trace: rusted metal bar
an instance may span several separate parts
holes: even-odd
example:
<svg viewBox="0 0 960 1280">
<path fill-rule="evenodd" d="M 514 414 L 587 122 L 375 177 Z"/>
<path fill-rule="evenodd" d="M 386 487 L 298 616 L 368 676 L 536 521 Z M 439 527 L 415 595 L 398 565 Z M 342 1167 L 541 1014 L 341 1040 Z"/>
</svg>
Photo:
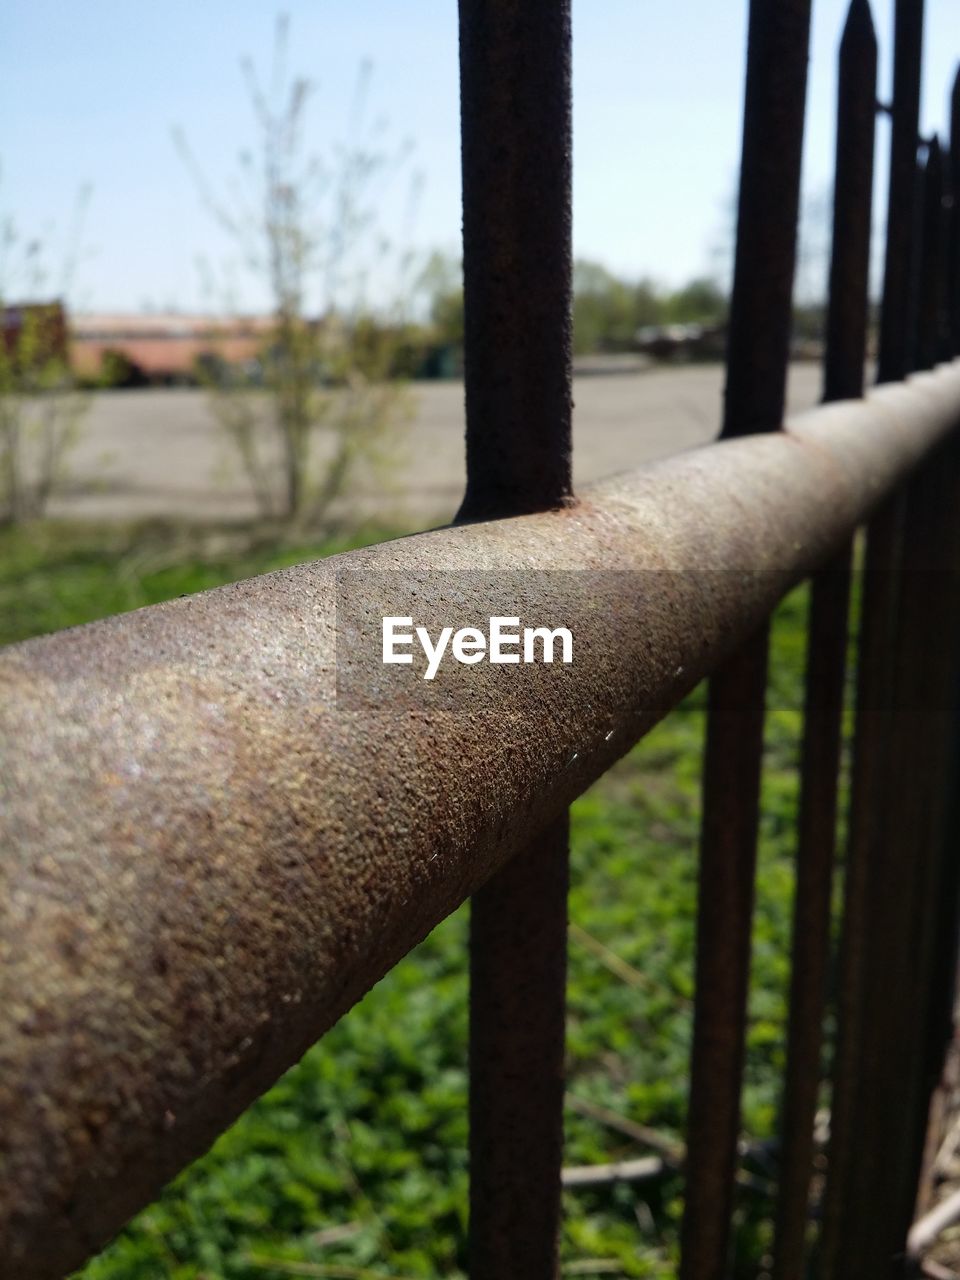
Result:
<svg viewBox="0 0 960 1280">
<path fill-rule="evenodd" d="M 432 532 L 190 597 L 10 648 L 0 655 L 0 1162 L 0 1237 L 17 1280 L 60 1276 L 94 1251 L 286 1069 L 419 939 L 520 850 L 720 660 L 755 630 L 783 592 L 821 563 L 938 442 L 960 428 L 960 364 L 873 393 L 864 403 L 823 406 L 776 434 L 707 446 L 591 489 L 572 510 Z M 397 700 L 344 701 L 335 697 L 337 575 L 373 574 L 367 607 L 378 614 L 383 573 L 407 573 L 414 582 L 437 570 L 528 570 L 531 566 L 570 571 L 550 613 L 573 629 L 583 655 L 547 706 L 534 667 L 504 683 L 497 668 L 470 667 L 466 710 L 428 716 Z M 485 576 L 468 601 L 480 618 L 492 611 Z M 355 655 L 373 685 L 382 680 L 381 654 Z"/>
<path fill-rule="evenodd" d="M 877 62 L 877 44 L 868 0 L 851 0 L 840 46 L 832 241 L 824 363 L 824 398 L 826 402 L 863 396 L 875 140 L 875 109 Z"/>
<path fill-rule="evenodd" d="M 471 903 L 470 1035 L 472 1052 L 486 1055 L 471 1064 L 470 1113 L 471 1149 L 470 1223 L 471 1269 L 476 1276 L 551 1276 L 556 1274 L 563 1142 L 567 882 L 569 823 L 566 816 L 549 826 L 475 895 Z"/>
<path fill-rule="evenodd" d="M 905 377 L 910 367 L 910 344 L 916 316 L 915 278 L 914 211 L 913 187 L 918 141 L 924 11 L 924 0 L 897 0 L 895 9 L 893 86 L 890 177 L 886 233 L 884 279 L 878 354 L 878 382 L 896 381 Z"/>
<path fill-rule="evenodd" d="M 697 977 L 688 1122 L 688 1160 L 680 1272 L 681 1280 L 708 1280 L 726 1273 L 737 1154 L 757 834 L 768 640 L 766 622 L 710 681 L 704 766 L 697 949 Z M 783 418 L 791 320 L 810 21 L 810 0 L 786 0 L 776 5 L 751 0 L 736 248 L 728 338 L 723 437 L 778 430 Z"/>
<path fill-rule="evenodd" d="M 472 520 L 549 509 L 570 500 L 571 486 L 571 86 L 570 0 L 459 0 L 465 314 L 465 359 L 468 483 L 459 519 Z"/>
<path fill-rule="evenodd" d="M 941 839 L 940 860 L 941 881 L 935 904 L 936 917 L 931 926 L 933 946 L 928 1016 L 924 1039 L 924 1080 L 938 1086 L 944 1103 L 949 1096 L 942 1072 L 955 1033 L 954 1015 L 958 983 L 958 956 L 960 952 L 960 860 L 957 856 L 960 841 L 960 671 L 945 672 L 945 690 L 948 694 L 947 708 L 953 717 L 951 731 L 947 733 L 946 756 L 942 779 L 947 794 Z M 957 590 L 956 574 L 960 559 L 960 482 L 960 446 L 954 441 L 945 451 L 951 489 L 946 495 L 954 514 L 952 541 L 943 551 L 943 560 L 952 575 L 951 585 Z M 926 1166 L 924 1186 L 930 1187 L 933 1177 L 933 1170 Z M 938 1146 L 942 1131 L 939 1127 L 936 1134 Z M 931 1107 L 931 1123 L 937 1109 Z M 946 652 L 945 646 L 937 649 L 942 655 Z"/>
<path fill-rule="evenodd" d="M 687 1190 L 683 1223 L 681 1277 L 720 1277 L 726 1274 L 736 1168 L 750 955 L 758 810 L 759 763 L 762 747 L 768 632 L 766 621 L 708 682 L 708 731 L 704 768 L 697 929 L 695 1007 L 687 1133 Z"/>
<path fill-rule="evenodd" d="M 813 1171 L 815 1117 L 821 1079 L 822 1031 L 831 930 L 831 898 L 836 840 L 837 790 L 840 761 L 840 731 L 843 709 L 851 549 L 849 542 L 812 580 L 808 633 L 807 675 L 798 835 L 797 874 L 794 905 L 787 1061 L 781 1119 L 781 1152 L 773 1275 L 784 1280 L 798 1280 L 804 1273 L 810 1183 Z"/>
<path fill-rule="evenodd" d="M 952 778 L 943 838 L 943 878 L 939 895 L 939 908 L 935 931 L 931 1004 L 925 1042 L 926 1080 L 934 1077 L 948 1050 L 953 1034 L 953 1022 L 957 983 L 958 940 L 960 936 L 960 861 L 955 854 L 960 842 L 960 718 L 956 710 L 960 703 L 960 675 L 957 675 L 953 701 L 954 721 L 947 768 L 948 787 Z M 953 83 L 950 101 L 950 144 L 947 173 L 946 260 L 945 280 L 947 293 L 948 337 L 947 354 L 960 355 L 960 71 L 958 67 Z M 960 511 L 960 447 L 953 445 L 946 452 L 952 471 L 954 491 L 946 500 L 952 503 L 954 511 Z M 960 548 L 954 547 L 952 558 L 947 552 L 947 563 L 954 567 L 960 563 Z M 955 529 L 955 538 L 960 542 L 960 534 Z"/>
<path fill-rule="evenodd" d="M 946 846 L 948 806 L 955 780 L 950 775 L 956 711 L 957 653 L 960 648 L 960 461 L 955 444 L 939 451 L 910 482 L 905 523 L 897 680 L 893 691 L 898 734 L 892 757 L 892 772 L 897 784 L 885 833 L 895 855 L 911 864 L 913 901 L 903 901 L 901 994 L 891 991 L 891 1009 L 899 1016 L 893 1030 L 898 1037 L 890 1070 L 902 1129 L 899 1191 L 890 1223 L 896 1249 L 903 1249 L 914 1213 L 931 1101 L 941 1075 L 946 1044 L 936 1038 L 942 1027 L 939 994 L 945 979 L 949 989 L 956 966 L 955 957 L 942 974 L 934 967 L 941 956 L 938 936 L 941 929 L 954 932 L 949 913 L 941 899 L 955 880 L 956 849 Z M 934 254 L 938 274 L 942 276 L 943 258 Z"/>
<path fill-rule="evenodd" d="M 810 18 L 810 0 L 783 0 L 776 4 L 750 0 L 746 80 L 734 274 L 730 307 L 723 437 L 774 430 L 781 425 L 785 395 L 799 199 Z"/>
<path fill-rule="evenodd" d="M 922 176 L 922 223 L 918 299 L 917 350 L 915 365 L 916 369 L 932 369 L 938 362 L 942 352 L 946 319 L 945 311 L 946 295 L 945 288 L 947 264 L 944 252 L 943 172 L 941 151 L 938 138 L 934 136 L 928 145 L 926 161 Z"/>
<path fill-rule="evenodd" d="M 868 573 L 866 593 L 875 613 L 865 621 L 884 631 L 887 656 L 864 662 L 861 698 L 883 700 L 864 711 L 870 722 L 857 730 L 865 784 L 854 791 L 855 820 L 847 889 L 847 926 L 861 966 L 857 984 L 848 972 L 841 1021 L 841 1049 L 834 1091 L 831 1162 L 827 1204 L 828 1256 L 835 1264 L 843 1235 L 848 1254 L 832 1274 L 846 1274 L 849 1266 L 896 1268 L 913 1211 L 929 1103 L 940 1065 L 937 1049 L 921 1050 L 925 1040 L 935 1045 L 936 993 L 944 987 L 936 972 L 937 937 L 950 936 L 955 927 L 951 907 L 938 901 L 951 879 L 943 860 L 944 796 L 950 738 L 943 719 L 954 700 L 953 656 L 957 638 L 952 566 L 958 550 L 956 520 L 957 456 L 954 448 L 911 485 L 902 504 L 871 528 L 874 574 Z M 917 359 L 931 367 L 942 339 L 944 252 L 941 178 L 938 149 L 933 145 L 923 177 Z M 864 1257 L 863 1236 L 870 1236 L 875 1250 Z M 931 706 L 931 689 L 940 707 Z"/>
<path fill-rule="evenodd" d="M 884 695 L 888 741 L 867 853 L 863 961 L 864 1002 L 859 1024 L 861 1064 L 856 1137 L 858 1172 L 842 1224 L 842 1244 L 853 1276 L 899 1275 L 914 1207 L 930 1097 L 942 1064 L 930 1062 L 926 1049 L 936 990 L 937 933 L 941 917 L 940 896 L 949 881 L 944 854 L 944 823 L 949 792 L 947 768 L 954 716 L 958 623 L 956 451 L 939 451 L 909 483 L 902 528 L 901 564 L 894 596 L 893 661 Z"/>
<path fill-rule="evenodd" d="M 898 785 L 892 796 L 885 836 L 903 861 L 908 850 L 912 871 L 913 911 L 904 903 L 904 993 L 892 1006 L 899 1014 L 899 1043 L 906 1045 L 897 1084 L 902 1124 L 899 1195 L 891 1218 L 897 1247 L 902 1247 L 913 1218 L 932 1097 L 941 1074 L 944 1048 L 933 1033 L 941 1028 L 938 994 L 943 978 L 956 970 L 953 962 L 944 976 L 936 973 L 939 929 L 952 927 L 942 912 L 941 896 L 955 878 L 950 867 L 957 850 L 945 848 L 957 677 L 956 655 L 960 646 L 960 475 L 956 446 L 939 450 L 907 487 L 902 583 L 898 612 L 900 649 L 894 689 L 897 734 L 892 753 L 892 774 Z M 917 356 L 921 367 L 934 367 L 941 349 L 945 325 L 946 254 L 941 155 L 937 138 L 930 140 L 924 172 Z"/>
<path fill-rule="evenodd" d="M 864 1046 L 864 1025 L 870 1015 L 866 987 L 868 935 L 873 923 L 870 892 L 877 879 L 873 852 L 880 826 L 878 799 L 887 781 L 882 771 L 889 734 L 890 657 L 896 600 L 895 581 L 900 545 L 898 504 L 890 498 L 870 523 L 861 582 L 861 599 L 851 793 L 844 882 L 843 930 L 837 1000 L 838 1042 L 833 1071 L 829 1160 L 820 1251 L 820 1269 L 825 1280 L 839 1280 L 868 1273 L 849 1269 L 859 1266 L 856 1250 L 850 1247 L 854 1205 L 863 1216 L 869 1215 L 871 1206 L 859 1202 L 861 1178 L 866 1174 L 861 1143 L 862 1091 L 871 1082 Z"/>
<path fill-rule="evenodd" d="M 890 1013 L 888 996 L 894 962 L 885 949 L 908 868 L 894 863 L 900 878 L 892 877 L 881 852 L 885 808 L 889 800 L 891 752 L 897 734 L 889 698 L 894 679 L 905 502 L 901 494 L 883 505 L 867 529 L 861 604 L 857 688 L 838 1014 L 838 1052 L 835 1066 L 830 1161 L 824 1213 L 821 1266 L 825 1280 L 884 1275 L 892 1265 L 889 1211 L 894 1180 L 883 1137 L 883 1107 L 890 1104 L 882 1046 L 877 1054 L 876 1028 Z M 911 365 L 916 311 L 916 166 L 923 25 L 923 0 L 896 0 L 891 150 L 885 266 L 877 376 L 880 383 L 902 378 Z"/>
<path fill-rule="evenodd" d="M 822 1030 L 830 940 L 831 895 L 835 848 L 852 544 L 848 542 L 812 580 L 808 634 L 806 693 L 802 752 L 787 1061 L 781 1123 L 781 1162 L 774 1253 L 775 1280 L 797 1280 L 803 1275 L 809 1191 L 813 1162 L 813 1129 L 821 1076 Z M 829 401 L 863 397 L 864 384 L 875 129 L 877 46 L 868 0 L 851 0 L 840 48 L 832 247 L 826 330 L 824 400 Z"/>
<path fill-rule="evenodd" d="M 572 500 L 571 462 L 572 346 L 571 149 L 571 0 L 460 0 L 467 449 L 467 488 L 458 519 L 467 521 L 563 507 Z M 471 921 L 470 1146 L 470 1274 L 476 1280 L 514 1275 L 553 1280 L 558 1266 L 562 1155 L 568 830 L 559 822 L 492 879 L 473 903 Z"/>
</svg>

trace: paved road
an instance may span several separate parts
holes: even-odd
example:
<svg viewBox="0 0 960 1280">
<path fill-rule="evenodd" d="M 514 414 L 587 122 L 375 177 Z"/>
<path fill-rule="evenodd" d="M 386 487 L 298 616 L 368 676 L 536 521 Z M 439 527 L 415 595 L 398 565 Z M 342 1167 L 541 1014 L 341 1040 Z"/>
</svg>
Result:
<svg viewBox="0 0 960 1280">
<path fill-rule="evenodd" d="M 179 517 L 215 520 L 246 519 L 257 512 L 249 485 L 234 463 L 203 392 L 188 389 L 98 393 L 84 422 L 81 441 L 71 459 L 69 489 L 51 505 L 51 514 L 94 518 Z M 716 432 L 721 413 L 723 370 L 717 365 L 584 374 L 575 378 L 575 481 L 579 485 L 709 440 Z M 451 518 L 462 492 L 464 415 L 462 383 L 426 383 L 412 387 L 412 421 L 398 430 L 397 454 L 384 474 L 364 479 L 350 509 L 410 528 Z M 820 374 L 815 365 L 796 365 L 791 370 L 789 398 L 792 411 L 812 406 L 819 396 Z"/>
</svg>

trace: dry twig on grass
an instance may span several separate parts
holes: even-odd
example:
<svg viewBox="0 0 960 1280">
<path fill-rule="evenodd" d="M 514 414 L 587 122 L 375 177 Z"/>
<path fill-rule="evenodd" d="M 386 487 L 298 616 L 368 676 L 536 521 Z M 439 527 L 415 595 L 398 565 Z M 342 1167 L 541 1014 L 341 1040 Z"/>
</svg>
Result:
<svg viewBox="0 0 960 1280">
<path fill-rule="evenodd" d="M 672 1137 L 622 1116 L 607 1108 L 570 1093 L 566 1093 L 566 1102 L 572 1109 L 589 1118 L 593 1119 L 647 1147 L 660 1153 L 667 1163 L 679 1167 L 685 1157 L 685 1149 L 683 1143 Z"/>
<path fill-rule="evenodd" d="M 909 1255 L 916 1258 L 935 1243 L 941 1233 L 960 1219 L 960 1191 L 955 1191 L 944 1199 L 914 1224 L 909 1232 L 907 1246 Z"/>
<path fill-rule="evenodd" d="M 658 983 L 624 960 L 598 939 L 584 929 L 574 921 L 570 921 L 568 925 L 569 936 L 597 959 L 615 976 L 632 987 L 649 991 L 666 991 L 662 984 Z M 670 990 L 671 998 L 684 1007 L 692 1007 L 692 1001 Z"/>
</svg>

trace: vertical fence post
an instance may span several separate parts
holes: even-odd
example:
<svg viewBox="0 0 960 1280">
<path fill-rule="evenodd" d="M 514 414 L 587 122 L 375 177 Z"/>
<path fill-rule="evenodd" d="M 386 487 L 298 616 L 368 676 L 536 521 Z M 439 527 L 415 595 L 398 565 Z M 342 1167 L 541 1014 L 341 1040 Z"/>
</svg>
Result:
<svg viewBox="0 0 960 1280">
<path fill-rule="evenodd" d="M 840 984 L 838 1056 L 835 1069 L 830 1159 L 824 1218 L 822 1264 L 824 1280 L 857 1280 L 896 1274 L 902 1265 L 906 1228 L 899 1215 L 905 1157 L 905 1055 L 911 993 L 904 971 L 912 968 L 908 949 L 918 884 L 913 854 L 899 821 L 913 799 L 907 794 L 917 781 L 903 752 L 909 735 L 901 712 L 913 695 L 904 680 L 904 662 L 916 661 L 917 628 L 928 615 L 922 601 L 904 594 L 917 584 L 916 576 L 902 573 L 919 545 L 908 499 L 902 493 L 885 504 L 868 526 L 862 598 L 856 714 Z M 923 27 L 923 0 L 896 0 L 890 179 L 884 281 L 877 380 L 888 383 L 906 377 L 915 354 L 917 275 L 916 163 Z"/>
<path fill-rule="evenodd" d="M 947 265 L 943 251 L 944 229 L 942 156 L 938 138 L 934 136 L 928 145 L 926 164 L 923 171 L 921 208 L 922 230 L 922 249 L 919 276 L 915 369 L 920 370 L 932 369 L 938 362 L 943 348 L 945 331 L 945 278 Z"/>
<path fill-rule="evenodd" d="M 459 0 L 460 24 L 467 444 L 467 489 L 458 520 L 476 520 L 560 507 L 571 500 L 571 61 L 570 0 Z M 470 1272 L 473 1280 L 551 1280 L 557 1271 L 561 1184 L 568 852 L 566 818 L 545 831 L 474 896 L 471 913 L 470 1108 Z"/>
<path fill-rule="evenodd" d="M 872 854 L 871 930 L 866 946 L 867 984 L 873 998 L 863 1029 L 866 1097 L 860 1111 L 857 1143 L 864 1170 L 859 1189 L 872 1206 L 870 1215 L 859 1205 L 854 1225 L 869 1234 L 863 1276 L 898 1270 L 914 1211 L 931 1099 L 941 1070 L 943 1043 L 937 1044 L 941 985 L 951 983 L 956 956 L 950 958 L 946 975 L 937 972 L 940 930 L 952 933 L 956 903 L 940 902 L 953 877 L 956 850 L 945 843 L 949 799 L 954 783 L 949 774 L 956 706 L 956 656 L 960 642 L 958 585 L 960 462 L 955 442 L 939 450 L 909 482 L 906 496 L 897 602 L 893 677 L 889 694 L 894 732 L 888 755 L 886 793 L 879 815 L 881 826 Z M 937 272 L 943 262 L 935 253 Z"/>
<path fill-rule="evenodd" d="M 925 1037 L 925 1080 L 932 1081 L 939 1075 L 954 1034 L 954 1011 L 958 982 L 958 954 L 960 950 L 960 858 L 956 855 L 960 844 L 960 672 L 953 671 L 952 731 L 949 735 L 943 783 L 948 795 L 941 839 L 941 873 L 933 943 L 931 993 Z M 944 237 L 947 336 L 945 359 L 960 357 L 960 67 L 953 81 L 950 103 L 950 143 L 947 170 L 946 232 Z M 949 567 L 949 581 L 954 593 L 960 588 L 960 519 L 955 514 L 952 545 L 948 545 L 944 557 Z M 960 509 L 960 444 L 954 442 L 947 455 L 951 458 L 953 487 L 947 498 L 955 513 Z"/>
<path fill-rule="evenodd" d="M 877 47 L 869 0 L 851 0 L 840 46 L 832 239 L 824 359 L 824 402 L 862 397 L 864 386 L 875 140 Z"/>
<path fill-rule="evenodd" d="M 486 519 L 557 507 L 571 498 L 572 251 L 571 246 L 571 61 L 570 0 L 459 0 L 461 81 L 467 486 L 458 520 Z"/>
<path fill-rule="evenodd" d="M 904 878 L 913 895 L 903 903 L 903 976 L 900 1000 L 891 999 L 898 1044 L 906 1044 L 898 1086 L 903 1148 L 901 1183 L 894 1216 L 898 1246 L 905 1240 L 915 1206 L 930 1105 L 943 1062 L 930 1028 L 938 1021 L 936 989 L 943 976 L 933 968 L 939 955 L 936 936 L 943 923 L 939 898 L 952 877 L 947 866 L 956 853 L 943 847 L 951 782 L 947 771 L 952 749 L 960 606 L 957 577 L 960 536 L 958 501 L 960 451 L 952 440 L 909 481 L 906 496 L 902 573 L 898 612 L 898 649 L 894 688 L 896 736 L 892 754 L 891 778 L 899 785 L 892 794 L 885 834 L 895 856 L 912 867 Z M 946 255 L 941 154 L 937 138 L 929 143 L 923 177 L 917 356 L 918 368 L 934 368 L 943 343 Z"/>
<path fill-rule="evenodd" d="M 470 1273 L 473 1280 L 496 1280 L 510 1275 L 552 1280 L 557 1271 L 561 1186 L 566 943 L 568 821 L 564 819 L 548 828 L 474 896 L 471 907 L 470 1026 Z"/>
<path fill-rule="evenodd" d="M 710 680 L 703 788 L 694 1029 L 689 1109 L 687 1178 L 680 1273 L 682 1280 L 712 1280 L 727 1269 L 739 1129 L 765 693 L 768 638 L 765 626 Z M 810 0 L 751 0 L 735 265 L 729 327 L 723 437 L 779 429 L 783 418 L 791 321 L 810 18 Z"/>
<path fill-rule="evenodd" d="M 847 542 L 811 582 L 792 958 L 787 1063 L 782 1111 L 780 1172 L 774 1255 L 775 1280 L 797 1280 L 803 1274 L 809 1190 L 812 1171 L 814 1119 L 821 1076 L 822 1030 L 830 939 L 832 874 L 834 862 L 852 544 Z M 863 391 L 867 317 L 875 128 L 877 46 L 868 0 L 851 0 L 840 48 L 832 245 L 826 327 L 824 401 L 862 397 Z"/>
<path fill-rule="evenodd" d="M 915 284 L 914 205 L 913 190 L 918 138 L 924 11 L 923 0 L 897 0 L 895 11 L 893 88 L 890 171 L 883 292 L 878 355 L 878 382 L 901 381 L 910 371 L 910 339 L 915 319 Z"/>
<path fill-rule="evenodd" d="M 949 254 L 947 271 L 948 309 L 950 324 L 950 337 L 949 356 L 960 356 L 960 67 L 958 67 L 952 87 L 950 119 L 949 190 L 950 201 L 948 222 L 949 230 L 948 236 Z"/>
</svg>

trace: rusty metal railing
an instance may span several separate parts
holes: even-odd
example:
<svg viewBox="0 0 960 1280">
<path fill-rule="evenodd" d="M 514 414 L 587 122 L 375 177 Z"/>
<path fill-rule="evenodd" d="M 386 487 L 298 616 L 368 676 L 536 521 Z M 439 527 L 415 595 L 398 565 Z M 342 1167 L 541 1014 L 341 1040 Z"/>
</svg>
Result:
<svg viewBox="0 0 960 1280">
<path fill-rule="evenodd" d="M 960 561 L 960 89 L 955 88 L 948 162 L 930 141 L 917 168 L 922 4 L 898 0 L 890 204 L 878 388 L 863 398 L 877 51 L 867 0 L 852 0 L 842 44 L 824 406 L 783 425 L 810 2 L 752 0 L 737 257 L 722 440 L 572 496 L 570 473 L 570 16 L 568 0 L 461 0 L 468 485 L 459 524 L 15 646 L 0 654 L 0 878 L 0 1276 L 59 1277 L 98 1249 L 439 921 L 471 894 L 471 1272 L 476 1280 L 548 1279 L 556 1272 L 561 1180 L 568 805 L 705 676 L 711 676 L 682 1276 L 723 1277 L 729 1266 L 770 614 L 786 589 L 812 576 L 788 1058 L 782 1113 L 774 1274 L 854 1278 L 898 1274 L 914 1209 L 929 1108 L 948 1040 L 957 951 Z M 338 584 L 349 577 L 360 613 L 380 611 L 382 576 L 450 573 L 479 618 L 498 610 L 498 583 L 515 573 L 555 575 L 550 603 L 592 658 L 554 685 L 472 669 L 468 695 L 431 713 L 409 702 L 337 689 Z M 821 1084 L 853 534 L 868 529 L 857 645 L 857 701 L 836 1010 L 839 1024 L 823 1223 L 809 1249 L 814 1110 Z M 367 690 L 382 688 L 377 653 L 350 654 Z"/>
<path fill-rule="evenodd" d="M 569 509 L 442 530 L 288 570 L 11 647 L 1 655 L 3 910 L 2 932 L 3 1238 L 22 1275 L 53 1275 L 80 1261 L 218 1133 L 440 919 L 504 865 L 762 621 L 785 590 L 825 560 L 856 524 L 960 424 L 960 364 L 850 402 L 822 407 L 777 433 L 711 445 L 593 488 Z M 543 571 L 564 571 L 560 611 L 594 661 L 574 668 L 546 715 L 536 681 L 481 684 L 467 715 L 416 719 L 392 703 L 362 707 L 336 698 L 334 612 L 338 573 L 419 572 L 529 569 L 532 556 Z M 479 595 L 469 601 L 480 617 L 496 603 Z"/>
</svg>

